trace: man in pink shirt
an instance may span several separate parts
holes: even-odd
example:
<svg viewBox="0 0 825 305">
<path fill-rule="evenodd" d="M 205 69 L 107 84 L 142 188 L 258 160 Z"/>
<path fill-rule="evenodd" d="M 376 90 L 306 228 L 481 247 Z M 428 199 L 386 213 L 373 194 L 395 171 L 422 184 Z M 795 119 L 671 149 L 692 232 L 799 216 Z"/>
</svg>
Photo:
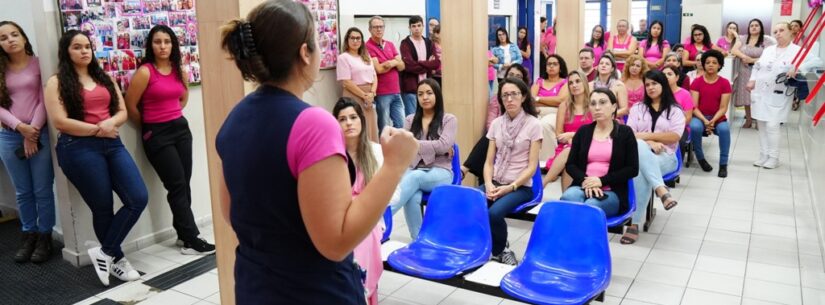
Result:
<svg viewBox="0 0 825 305">
<path fill-rule="evenodd" d="M 385 27 L 383 18 L 379 16 L 374 16 L 369 21 L 369 31 L 371 35 L 370 39 L 366 43 L 366 47 L 369 53 L 376 71 L 378 85 L 375 99 L 378 118 L 378 123 L 379 135 L 384 126 L 390 125 L 396 128 L 402 128 L 404 123 L 404 105 L 400 94 L 399 71 L 405 70 L 405 64 L 395 47 L 391 42 L 383 39 Z"/>
<path fill-rule="evenodd" d="M 432 72 L 438 69 L 440 65 L 440 61 L 435 55 L 435 50 L 430 39 L 423 36 L 424 27 L 422 17 L 418 16 L 412 16 L 409 20 L 409 28 L 411 34 L 401 41 L 400 46 L 401 56 L 405 66 L 405 70 L 401 74 L 401 93 L 404 104 L 405 115 L 409 115 L 415 113 L 417 101 L 416 94 L 418 82 L 426 78 L 432 77 Z"/>
</svg>

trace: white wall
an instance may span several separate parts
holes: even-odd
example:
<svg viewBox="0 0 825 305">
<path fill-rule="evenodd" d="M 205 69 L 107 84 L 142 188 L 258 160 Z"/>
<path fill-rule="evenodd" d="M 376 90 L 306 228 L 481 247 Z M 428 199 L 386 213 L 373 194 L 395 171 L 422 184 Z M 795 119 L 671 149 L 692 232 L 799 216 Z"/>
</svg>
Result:
<svg viewBox="0 0 825 305">
<path fill-rule="evenodd" d="M 134 159 L 144 178 L 145 183 L 150 193 L 150 201 L 140 219 L 127 237 L 123 245 L 124 251 L 129 252 L 175 236 L 171 223 L 172 217 L 166 199 L 166 192 L 155 172 L 146 158 L 136 128 L 129 123 L 121 127 L 121 139 Z M 14 20 L 22 26 L 33 43 L 36 53 L 40 58 L 42 74 L 45 80 L 56 71 L 57 62 L 56 55 L 60 33 L 58 12 L 54 8 L 53 0 L 27 1 L 0 0 L 0 19 Z M 66 179 L 55 160 L 52 161 L 55 167 L 56 203 L 58 210 L 58 234 L 62 233 L 62 238 L 66 246 L 63 250 L 64 258 L 75 264 L 87 262 L 88 258 L 84 257 L 87 241 L 96 241 L 93 231 L 90 211 L 76 190 Z M 198 224 L 211 223 L 211 203 L 208 181 L 202 95 L 200 87 L 193 87 L 190 92 L 189 101 L 184 113 L 189 122 L 193 137 L 192 211 Z M 0 178 L 0 203 L 14 203 L 14 195 L 6 175 L 2 174 Z M 52 129 L 52 150 L 58 134 Z M 121 207 L 120 201 L 116 199 L 115 208 Z"/>
</svg>

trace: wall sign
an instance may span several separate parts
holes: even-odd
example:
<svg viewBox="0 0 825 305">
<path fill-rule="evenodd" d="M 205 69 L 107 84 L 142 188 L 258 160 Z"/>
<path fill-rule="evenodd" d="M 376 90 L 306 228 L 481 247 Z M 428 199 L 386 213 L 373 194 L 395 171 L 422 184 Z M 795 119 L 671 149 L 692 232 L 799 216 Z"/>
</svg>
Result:
<svg viewBox="0 0 825 305">
<path fill-rule="evenodd" d="M 187 77 L 190 84 L 199 84 L 201 79 L 197 34 L 197 21 L 195 9 L 195 0 L 58 0 L 63 32 L 74 29 L 82 31 L 90 36 L 95 51 L 95 55 L 104 71 L 113 76 L 125 92 L 132 76 L 144 54 L 145 40 L 151 28 L 155 25 L 162 24 L 171 27 L 180 41 L 184 77 Z"/>
</svg>

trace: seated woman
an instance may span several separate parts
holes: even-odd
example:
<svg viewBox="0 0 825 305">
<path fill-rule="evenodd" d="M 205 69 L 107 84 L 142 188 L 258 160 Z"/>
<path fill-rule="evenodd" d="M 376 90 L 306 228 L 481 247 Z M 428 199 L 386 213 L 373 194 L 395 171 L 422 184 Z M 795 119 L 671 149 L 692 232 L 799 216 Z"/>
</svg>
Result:
<svg viewBox="0 0 825 305">
<path fill-rule="evenodd" d="M 380 145 L 369 140 L 367 125 L 368 121 L 359 103 L 350 98 L 345 97 L 338 100 L 333 109 L 333 115 L 338 121 L 344 134 L 347 153 L 354 166 L 355 172 L 352 193 L 353 198 L 358 196 L 380 167 L 383 162 L 382 149 Z M 365 287 L 370 305 L 378 305 L 378 299 L 377 286 L 383 270 L 383 266 L 380 247 L 380 243 L 383 231 L 383 223 L 379 222 L 361 243 L 354 249 L 353 254 L 361 269 L 366 271 Z"/>
<path fill-rule="evenodd" d="M 485 135 L 475 144 L 467 158 L 461 167 L 462 181 L 467 173 L 471 173 L 477 177 L 483 178 L 483 169 L 488 149 L 489 141 Z M 488 106 L 487 119 L 485 130 L 488 130 L 493 120 L 499 117 L 502 111 L 503 106 L 498 99 L 497 95 L 493 95 L 490 99 Z M 521 79 L 529 86 L 531 84 L 527 70 L 522 65 L 516 64 L 512 64 L 506 71 L 506 77 Z M 479 184 L 483 183 L 480 179 Z"/>
<path fill-rule="evenodd" d="M 637 208 L 633 216 L 632 224 L 621 239 L 621 244 L 632 244 L 639 238 L 638 226 L 646 221 L 646 212 L 652 189 L 664 204 L 665 210 L 670 210 L 679 203 L 673 199 L 662 178 L 663 174 L 675 170 L 677 166 L 676 146 L 685 129 L 685 118 L 681 108 L 676 101 L 666 78 L 662 72 L 657 70 L 650 70 L 645 75 L 645 95 L 644 102 L 636 104 L 631 110 L 626 124 L 634 130 L 637 141 L 639 160 L 639 175 L 633 179 L 636 198 Z"/>
<path fill-rule="evenodd" d="M 704 73 L 703 65 L 699 64 L 695 66 L 695 70 L 690 71 L 686 73 L 686 76 L 691 84 L 698 78 L 703 77 Z M 701 62 L 701 58 L 703 57 L 703 52 L 698 52 L 695 57 L 697 62 Z"/>
<path fill-rule="evenodd" d="M 702 143 L 703 134 L 716 133 L 719 137 L 720 155 L 718 177 L 727 177 L 727 168 L 730 145 L 730 131 L 726 116 L 732 91 L 730 82 L 717 73 L 724 67 L 724 58 L 720 52 L 715 50 L 706 51 L 701 59 L 701 65 L 704 69 L 704 75 L 691 83 L 691 93 L 695 103 L 694 116 L 690 122 L 691 135 L 696 159 L 703 171 L 710 172 L 714 168 L 705 160 Z"/>
<path fill-rule="evenodd" d="M 682 109 L 685 115 L 686 129 L 682 135 L 679 142 L 683 156 L 689 152 L 687 146 L 690 135 L 689 123 L 691 120 L 694 107 L 692 96 L 688 90 L 678 86 L 679 73 L 681 75 L 681 69 L 674 66 L 665 66 L 662 72 L 666 77 L 675 99 Z"/>
<path fill-rule="evenodd" d="M 571 184 L 572 180 L 566 173 L 562 175 L 568 156 L 570 144 L 573 137 L 577 130 L 581 127 L 592 122 L 592 118 L 587 110 L 587 106 L 590 93 L 590 89 L 586 81 L 586 75 L 581 70 L 573 70 L 568 77 L 569 99 L 560 105 L 556 121 L 556 138 L 558 142 L 554 156 L 548 160 L 545 166 L 549 170 L 543 179 L 543 186 L 555 181 L 562 176 L 562 192 Z"/>
<path fill-rule="evenodd" d="M 539 112 L 539 118 L 542 125 L 544 142 L 543 140 L 539 156 L 539 160 L 547 160 L 554 155 L 551 155 L 556 148 L 555 129 L 556 119 L 559 105 L 568 99 L 568 89 L 566 88 L 568 71 L 565 61 L 559 54 L 552 54 L 546 58 L 546 77 L 537 79 L 531 89 L 531 93 L 535 98 L 536 108 Z"/>
<path fill-rule="evenodd" d="M 428 78 L 420 81 L 417 88 L 417 95 L 418 103 L 415 113 L 406 118 L 404 128 L 412 132 L 419 143 L 419 148 L 416 156 L 399 184 L 400 194 L 397 200 L 391 200 L 390 205 L 394 214 L 403 207 L 406 221 L 412 241 L 417 238 L 423 220 L 421 208 L 421 203 L 423 192 L 431 192 L 436 186 L 450 184 L 453 178 L 451 161 L 453 154 L 457 125 L 456 116 L 444 112 L 444 103 L 440 87 L 436 81 Z"/>
<path fill-rule="evenodd" d="M 491 231 L 493 245 L 492 250 L 493 260 L 510 265 L 517 265 L 515 253 L 507 248 L 507 226 L 504 217 L 519 205 L 529 201 L 533 196 L 532 187 L 532 179 L 538 163 L 538 156 L 542 139 L 541 127 L 529 88 L 521 79 L 507 78 L 500 85 L 498 94 L 499 100 L 504 104 L 505 114 L 494 120 L 486 135 L 490 142 L 484 167 L 484 184 L 478 188 L 485 193 L 488 200 Z"/>
<path fill-rule="evenodd" d="M 645 59 L 638 55 L 631 55 L 627 60 L 623 71 L 622 72 L 622 79 L 627 91 L 627 95 L 628 109 L 632 107 L 635 104 L 641 102 L 644 96 L 644 85 L 642 79 L 644 74 L 650 69 Z"/>
<path fill-rule="evenodd" d="M 622 117 L 627 115 L 629 110 L 628 103 L 628 94 L 627 89 L 623 82 L 618 79 L 617 65 L 613 57 L 610 53 L 606 53 L 599 59 L 597 71 L 598 71 L 596 79 L 589 84 L 591 91 L 598 88 L 603 88 L 611 90 L 617 98 L 619 107 L 618 113 L 618 117 Z"/>
<path fill-rule="evenodd" d="M 677 84 L 682 88 L 686 90 L 690 90 L 690 81 L 686 74 L 682 72 L 683 68 L 682 69 L 681 51 L 672 51 L 665 56 L 665 61 L 664 65 L 667 66 L 675 67 L 679 69 L 677 74 L 678 78 Z"/>
<path fill-rule="evenodd" d="M 583 126 L 576 132 L 570 149 L 571 153 L 566 165 L 567 171 L 573 179 L 573 184 L 561 195 L 561 200 L 581 202 L 601 208 L 607 217 L 614 216 L 629 209 L 628 198 L 628 181 L 636 176 L 639 170 L 638 149 L 633 130 L 625 125 L 616 123 L 617 99 L 613 93 L 606 89 L 596 89 L 590 96 L 588 108 L 594 122 Z"/>
</svg>

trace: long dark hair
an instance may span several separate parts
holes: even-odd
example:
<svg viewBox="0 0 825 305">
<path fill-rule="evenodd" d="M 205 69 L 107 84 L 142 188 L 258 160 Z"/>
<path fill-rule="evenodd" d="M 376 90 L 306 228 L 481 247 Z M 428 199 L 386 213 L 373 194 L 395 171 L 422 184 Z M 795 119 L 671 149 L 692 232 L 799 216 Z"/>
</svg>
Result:
<svg viewBox="0 0 825 305">
<path fill-rule="evenodd" d="M 500 113 L 504 114 L 505 110 L 503 106 L 503 100 L 501 95 L 503 86 L 507 84 L 511 84 L 516 85 L 525 101 L 522 102 L 522 108 L 524 112 L 537 118 L 538 112 L 535 106 L 535 101 L 530 92 L 529 86 L 521 79 L 517 78 L 507 77 L 500 83 L 498 88 L 497 97 L 502 108 Z"/>
<path fill-rule="evenodd" d="M 434 79 L 427 78 L 420 81 L 417 86 L 418 89 L 423 85 L 427 85 L 432 89 L 435 96 L 435 114 L 428 127 L 426 138 L 428 140 L 438 140 L 440 137 L 440 130 L 442 126 L 444 114 L 444 104 L 442 92 L 440 86 Z M 416 138 L 421 138 L 423 129 L 422 122 L 424 111 L 420 104 L 421 103 L 416 103 L 416 109 L 410 129 L 410 130 Z"/>
<path fill-rule="evenodd" d="M 593 48 L 600 47 L 604 47 L 605 43 L 605 31 L 603 26 L 596 24 L 591 31 L 591 34 L 590 41 L 586 43 L 586 46 Z M 598 39 L 594 39 L 593 37 L 593 33 L 597 28 L 601 28 L 602 32 L 602 36 Z"/>
<path fill-rule="evenodd" d="M 563 79 L 567 78 L 568 74 L 568 69 L 565 60 L 558 54 L 552 54 L 547 57 L 548 58 L 556 58 L 559 63 L 559 77 Z M 547 77 L 549 78 L 549 74 Z"/>
<path fill-rule="evenodd" d="M 662 92 L 660 98 L 660 105 L 659 107 L 660 111 L 666 111 L 666 118 L 670 120 L 671 106 L 680 107 L 675 98 L 665 75 L 660 70 L 655 69 L 647 72 L 644 76 L 644 80 L 651 80 L 658 83 L 662 88 Z M 643 102 L 650 112 L 656 111 L 652 107 L 653 100 L 648 94 L 646 88 Z"/>
<path fill-rule="evenodd" d="M 91 41 L 85 33 L 77 30 L 69 30 L 61 38 L 59 42 L 58 57 L 59 60 L 57 77 L 59 94 L 69 118 L 77 120 L 83 121 L 85 116 L 82 93 L 83 87 L 79 80 L 78 75 L 70 56 L 69 49 L 74 38 L 81 35 L 87 39 L 91 45 Z M 119 106 L 119 97 L 115 89 L 115 85 L 110 76 L 105 73 L 99 65 L 96 57 L 92 54 L 91 61 L 87 68 L 89 76 L 93 79 L 94 82 L 105 87 L 110 94 L 109 113 L 112 117 L 118 112 Z"/>
<path fill-rule="evenodd" d="M 359 142 L 357 146 L 357 152 L 355 156 L 351 156 L 357 159 L 357 166 L 363 175 L 365 186 L 372 179 L 379 166 L 377 161 L 373 152 L 372 146 L 368 138 L 367 123 L 364 113 L 360 105 L 352 99 L 347 97 L 341 97 L 335 104 L 332 112 L 334 117 L 338 120 L 338 116 L 342 110 L 352 107 L 361 121 L 361 132 L 359 136 Z"/>
<path fill-rule="evenodd" d="M 499 32 L 503 32 L 504 33 L 506 38 L 505 41 L 507 44 L 511 43 L 507 30 L 503 28 L 498 28 L 496 31 L 496 46 L 500 46 L 501 44 L 501 42 L 499 38 L 498 37 Z"/>
<path fill-rule="evenodd" d="M 524 39 L 518 39 L 518 35 L 517 38 L 518 46 L 521 51 L 526 51 L 529 46 L 530 46 L 529 39 L 529 32 L 526 26 L 519 26 L 517 30 L 517 35 L 521 30 L 525 30 L 526 35 Z"/>
<path fill-rule="evenodd" d="M 649 26 L 647 37 L 646 51 L 650 49 L 651 46 L 654 39 L 652 35 L 652 27 L 657 24 L 660 26 L 661 30 L 659 34 L 655 39 L 657 45 L 660 53 L 663 52 L 664 30 L 664 26 L 662 22 L 658 20 L 654 20 Z"/>
<path fill-rule="evenodd" d="M 695 38 L 693 37 L 693 33 L 698 30 L 702 32 L 703 36 L 702 45 L 703 43 L 704 47 L 709 49 L 713 46 L 712 45 L 710 38 L 709 33 L 706 27 L 702 25 L 697 25 L 692 28 L 691 33 L 691 44 L 695 44 Z"/>
<path fill-rule="evenodd" d="M 10 57 L 1 47 L 0 50 L 0 107 L 8 109 L 12 106 L 13 101 L 11 100 L 10 93 L 6 84 L 6 74 Z M 0 27 L 7 25 L 11 25 L 17 28 L 17 29 L 20 34 L 26 41 L 24 48 L 26 54 L 30 56 L 34 56 L 33 48 L 28 37 L 23 30 L 17 23 L 10 21 L 0 21 Z"/>
<path fill-rule="evenodd" d="M 760 19 L 756 18 L 754 18 L 748 22 L 748 37 L 745 44 L 749 44 L 751 40 L 750 30 L 749 30 L 751 23 L 755 22 L 759 25 L 760 31 L 757 38 L 756 43 L 756 47 L 760 47 L 764 46 L 764 28 L 763 24 Z"/>
<path fill-rule="evenodd" d="M 612 114 L 614 119 L 616 118 L 618 110 L 618 99 L 614 93 L 610 89 L 606 88 L 596 88 L 592 91 L 591 91 L 587 97 L 589 100 L 595 94 L 603 94 L 607 96 L 609 101 L 612 105 L 616 105 L 616 108 Z M 618 124 L 614 121 L 613 127 L 610 133 L 610 138 L 616 138 L 618 131 Z M 585 103 L 589 105 L 589 101 Z M 592 117 L 592 114 L 589 115 Z M 595 122 L 592 123 L 595 124 Z"/>
<path fill-rule="evenodd" d="M 171 38 L 172 47 L 170 55 L 170 60 L 172 68 L 181 84 L 185 86 L 186 83 L 183 78 L 182 65 L 182 56 L 180 50 L 180 44 L 177 36 L 172 29 L 164 25 L 156 25 L 148 33 L 145 43 L 145 53 L 144 57 L 141 61 L 141 66 L 147 64 L 156 64 L 156 56 L 152 47 L 154 35 L 159 32 L 167 34 Z"/>
</svg>

